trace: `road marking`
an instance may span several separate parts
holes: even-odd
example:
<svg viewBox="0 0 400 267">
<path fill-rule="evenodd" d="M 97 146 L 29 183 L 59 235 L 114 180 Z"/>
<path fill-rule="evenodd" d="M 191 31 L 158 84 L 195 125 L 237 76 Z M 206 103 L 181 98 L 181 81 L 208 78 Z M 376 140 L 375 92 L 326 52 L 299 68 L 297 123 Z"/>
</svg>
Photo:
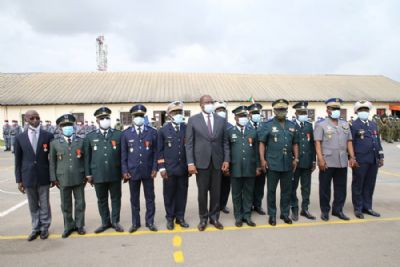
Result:
<svg viewBox="0 0 400 267">
<path fill-rule="evenodd" d="M 15 192 L 7 191 L 0 189 L 1 194 L 2 193 L 15 195 L 19 195 L 22 193 L 18 192 Z"/>
<path fill-rule="evenodd" d="M 400 145 L 395 146 L 400 149 Z"/>
<path fill-rule="evenodd" d="M 379 170 L 379 173 L 383 173 L 384 174 L 393 176 L 398 177 L 400 177 L 400 174 L 398 173 L 391 172 L 383 170 Z"/>
<path fill-rule="evenodd" d="M 213 232 L 236 231 L 241 231 L 255 229 L 267 229 L 290 228 L 305 227 L 322 226 L 346 224 L 358 224 L 378 222 L 400 222 L 400 217 L 392 217 L 390 218 L 383 218 L 361 219 L 355 219 L 347 221 L 339 220 L 325 222 L 321 221 L 320 222 L 298 223 L 290 225 L 288 224 L 279 224 L 275 226 L 272 226 L 268 224 L 263 225 L 259 225 L 255 227 L 245 226 L 239 228 L 234 226 L 225 227 L 223 231 L 219 230 L 215 228 L 208 227 L 204 232 Z M 189 233 L 200 233 L 197 228 L 188 228 L 190 229 L 170 230 L 159 230 L 158 232 L 154 232 L 149 230 L 138 231 L 133 233 L 123 232 L 104 232 L 99 234 L 91 233 L 84 235 L 79 235 L 75 233 L 70 236 L 72 238 L 87 238 L 98 237 L 121 236 L 127 236 L 150 235 L 166 234 Z M 26 239 L 28 235 L 2 236 L 0 234 L 0 240 L 7 240 Z M 48 238 L 55 239 L 60 239 L 62 234 L 51 234 Z"/>
<path fill-rule="evenodd" d="M 182 251 L 175 251 L 173 254 L 175 262 L 178 263 L 184 263 L 184 256 Z"/>
<path fill-rule="evenodd" d="M 173 238 L 172 242 L 174 247 L 177 250 L 175 251 L 174 251 L 173 255 L 175 263 L 184 263 L 184 256 L 183 252 L 181 248 L 182 244 L 182 239 L 179 235 L 175 235 Z"/>
<path fill-rule="evenodd" d="M 173 241 L 173 246 L 176 247 L 180 247 L 182 244 L 182 239 L 179 235 L 175 235 L 177 236 L 174 236 Z"/>
<path fill-rule="evenodd" d="M 5 211 L 0 213 L 0 218 L 3 217 L 4 217 L 10 213 L 27 204 L 28 202 L 28 200 L 25 200 L 21 202 Z M 1 235 L 0 238 L 1 240 Z"/>
</svg>

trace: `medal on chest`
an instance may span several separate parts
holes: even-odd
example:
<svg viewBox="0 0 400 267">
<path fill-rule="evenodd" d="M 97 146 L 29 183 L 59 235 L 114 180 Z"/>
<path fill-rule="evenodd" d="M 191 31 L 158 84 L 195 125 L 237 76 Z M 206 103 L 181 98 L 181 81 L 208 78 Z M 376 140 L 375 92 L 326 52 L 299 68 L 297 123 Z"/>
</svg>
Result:
<svg viewBox="0 0 400 267">
<path fill-rule="evenodd" d="M 307 133 L 306 135 L 307 137 L 307 141 L 310 142 L 311 138 L 311 133 Z"/>
<path fill-rule="evenodd" d="M 365 135 L 365 130 L 364 129 L 360 129 L 358 133 L 361 140 L 363 140 Z"/>
<path fill-rule="evenodd" d="M 46 152 L 48 151 L 48 144 L 43 144 L 43 151 Z"/>
<path fill-rule="evenodd" d="M 76 149 L 76 155 L 78 159 L 81 158 L 81 150 L 80 149 Z"/>
<path fill-rule="evenodd" d="M 115 140 L 111 140 L 111 143 L 114 150 L 116 150 L 117 146 L 116 148 L 116 141 Z"/>
<path fill-rule="evenodd" d="M 145 149 L 148 150 L 150 149 L 151 143 L 151 142 L 146 140 L 145 142 L 144 140 Z"/>
<path fill-rule="evenodd" d="M 248 139 L 249 146 L 252 147 L 253 143 L 253 140 L 250 136 Z"/>
</svg>

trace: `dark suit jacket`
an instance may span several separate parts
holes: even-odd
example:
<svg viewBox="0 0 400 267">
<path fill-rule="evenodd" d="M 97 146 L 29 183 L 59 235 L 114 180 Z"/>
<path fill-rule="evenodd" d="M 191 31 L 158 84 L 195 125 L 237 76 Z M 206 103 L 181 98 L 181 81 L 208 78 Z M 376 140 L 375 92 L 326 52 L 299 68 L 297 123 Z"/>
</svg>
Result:
<svg viewBox="0 0 400 267">
<path fill-rule="evenodd" d="M 193 163 L 198 169 L 205 169 L 209 167 L 211 160 L 215 169 L 220 169 L 222 165 L 223 161 L 230 162 L 230 157 L 228 135 L 227 131 L 226 120 L 213 113 L 214 122 L 213 129 L 213 135 L 210 137 L 208 133 L 208 129 L 202 113 L 199 113 L 189 118 L 186 130 L 186 151 L 187 163 L 189 164 Z"/>
<path fill-rule="evenodd" d="M 53 134 L 43 130 L 40 130 L 39 138 L 37 146 L 37 152 L 35 155 L 28 136 L 28 129 L 24 132 L 16 136 L 14 149 L 15 153 L 15 172 L 16 182 L 18 183 L 22 182 L 25 187 L 32 187 L 40 185 L 47 185 L 50 183 L 49 164 L 49 159 L 50 143 L 53 138 Z"/>
</svg>

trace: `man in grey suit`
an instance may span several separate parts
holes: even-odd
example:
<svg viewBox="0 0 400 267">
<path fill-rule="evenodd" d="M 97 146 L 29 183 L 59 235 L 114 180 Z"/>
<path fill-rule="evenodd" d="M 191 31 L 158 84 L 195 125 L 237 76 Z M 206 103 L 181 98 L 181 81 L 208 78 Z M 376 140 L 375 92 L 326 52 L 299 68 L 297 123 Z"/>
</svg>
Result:
<svg viewBox="0 0 400 267">
<path fill-rule="evenodd" d="M 226 128 L 226 120 L 212 113 L 214 110 L 213 99 L 208 95 L 203 95 L 200 99 L 201 112 L 189 118 L 186 131 L 186 154 L 189 174 L 196 174 L 196 180 L 198 188 L 198 198 L 200 222 L 197 228 L 201 231 L 205 231 L 209 218 L 211 223 L 218 229 L 223 229 L 223 225 L 219 221 L 221 182 L 222 172 L 229 172 L 229 161 L 230 157 L 229 150 L 228 134 Z M 208 209 L 208 192 L 210 192 L 210 209 Z"/>
</svg>

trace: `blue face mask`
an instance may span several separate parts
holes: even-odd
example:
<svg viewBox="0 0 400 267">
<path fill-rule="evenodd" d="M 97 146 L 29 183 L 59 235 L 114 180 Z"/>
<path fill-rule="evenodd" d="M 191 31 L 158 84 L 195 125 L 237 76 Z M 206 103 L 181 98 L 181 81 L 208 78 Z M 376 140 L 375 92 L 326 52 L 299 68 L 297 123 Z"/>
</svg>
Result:
<svg viewBox="0 0 400 267">
<path fill-rule="evenodd" d="M 368 120 L 369 116 L 369 112 L 365 111 L 361 111 L 363 112 L 359 112 L 357 113 L 358 117 L 359 119 L 360 117 L 360 120 L 364 121 Z"/>
<path fill-rule="evenodd" d="M 134 124 L 138 126 L 142 126 L 144 123 L 144 117 L 136 116 L 138 117 L 134 117 L 133 120 Z"/>
<path fill-rule="evenodd" d="M 258 123 L 261 121 L 261 115 L 259 114 L 252 114 L 252 117 L 251 118 L 253 122 Z"/>
<path fill-rule="evenodd" d="M 181 114 L 177 114 L 172 117 L 173 118 L 173 122 L 176 124 L 181 124 L 183 122 L 184 116 Z"/>
<path fill-rule="evenodd" d="M 308 115 L 298 115 L 298 119 L 299 121 L 304 123 L 304 122 L 308 121 Z"/>
<path fill-rule="evenodd" d="M 334 119 L 339 119 L 340 117 L 340 110 L 333 110 L 331 113 L 331 118 Z"/>
<path fill-rule="evenodd" d="M 68 137 L 72 136 L 74 132 L 74 130 L 73 126 L 64 126 L 62 129 L 63 135 L 67 136 Z"/>
<path fill-rule="evenodd" d="M 238 121 L 239 125 L 244 126 L 246 126 L 248 123 L 248 118 L 246 117 L 239 117 Z"/>
</svg>

